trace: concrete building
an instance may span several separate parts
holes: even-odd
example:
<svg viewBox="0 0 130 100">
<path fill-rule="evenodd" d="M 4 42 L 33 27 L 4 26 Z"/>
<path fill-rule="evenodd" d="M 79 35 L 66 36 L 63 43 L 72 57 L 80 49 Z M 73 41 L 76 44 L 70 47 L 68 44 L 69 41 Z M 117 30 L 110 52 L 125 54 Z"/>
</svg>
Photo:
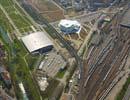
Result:
<svg viewBox="0 0 130 100">
<path fill-rule="evenodd" d="M 82 2 L 81 3 L 79 2 L 75 2 L 74 5 L 75 10 L 78 11 L 82 11 L 84 8 L 84 6 Z"/>
<path fill-rule="evenodd" d="M 53 46 L 53 44 L 51 40 L 47 37 L 48 36 L 44 34 L 46 33 L 40 32 L 37 32 L 30 34 L 26 36 L 22 37 L 22 40 L 24 44 L 30 53 L 34 54 L 37 53 L 44 53 L 49 51 L 52 50 Z"/>
<path fill-rule="evenodd" d="M 74 20 L 68 20 L 64 19 L 60 21 L 59 26 L 60 30 L 65 34 L 79 33 L 77 34 L 79 34 L 81 30 L 81 25 L 78 21 Z"/>
<path fill-rule="evenodd" d="M 68 6 L 72 6 L 72 1 L 70 0 L 59 0 L 60 4 L 65 8 L 70 7 Z"/>
</svg>

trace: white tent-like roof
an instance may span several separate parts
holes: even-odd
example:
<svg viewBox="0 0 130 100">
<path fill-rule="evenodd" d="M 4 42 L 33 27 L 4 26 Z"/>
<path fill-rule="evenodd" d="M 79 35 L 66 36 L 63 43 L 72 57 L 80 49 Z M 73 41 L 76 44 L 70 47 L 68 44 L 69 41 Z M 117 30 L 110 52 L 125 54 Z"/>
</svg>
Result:
<svg viewBox="0 0 130 100">
<path fill-rule="evenodd" d="M 31 34 L 30 34 L 26 36 L 22 37 L 22 40 L 24 44 L 29 51 L 29 52 L 33 52 L 37 50 L 41 49 L 45 47 L 53 45 L 52 41 L 47 37 L 48 36 L 44 34 L 46 33 L 40 32 L 36 32 Z"/>
<path fill-rule="evenodd" d="M 62 26 L 64 27 L 64 30 L 70 30 L 71 33 L 70 27 L 72 30 L 75 29 L 77 30 L 76 33 L 80 33 L 81 29 L 81 25 L 78 21 L 74 20 L 73 20 L 64 19 L 60 21 L 59 26 L 59 27 Z M 62 29 L 61 28 L 61 30 L 62 30 Z"/>
<path fill-rule="evenodd" d="M 73 25 L 80 26 L 80 23 L 78 21 L 74 20 L 69 20 L 63 19 L 65 20 L 61 20 L 59 24 L 60 25 L 67 27 L 71 27 Z"/>
</svg>

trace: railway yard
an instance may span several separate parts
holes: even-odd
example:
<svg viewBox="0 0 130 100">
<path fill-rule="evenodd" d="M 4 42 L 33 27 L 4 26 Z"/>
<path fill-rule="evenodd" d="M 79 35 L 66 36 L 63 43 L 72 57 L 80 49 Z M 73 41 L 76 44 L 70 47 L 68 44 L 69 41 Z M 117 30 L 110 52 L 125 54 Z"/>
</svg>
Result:
<svg viewBox="0 0 130 100">
<path fill-rule="evenodd" d="M 130 4 L 129 0 L 113 0 L 113 2 L 109 2 L 107 0 L 102 0 L 102 2 L 96 2 L 96 0 L 86 2 L 85 0 L 18 0 L 0 0 L 0 69 L 5 69 L 5 71 L 0 71 L 0 100 L 4 98 L 10 98 L 10 100 L 121 100 L 125 100 L 130 99 L 129 91 L 130 91 L 130 49 L 130 13 Z M 22 39 L 23 37 L 28 36 L 34 34 L 38 34 L 39 30 L 42 34 L 46 34 L 42 37 L 48 36 L 40 41 L 40 36 L 38 37 L 31 38 L 32 40 L 27 40 L 28 46 Z M 7 87 L 9 85 L 4 83 L 9 80 L 11 85 L 11 89 Z M 33 51 L 29 51 L 28 47 L 37 48 Z M 107 1 L 109 6 L 108 7 L 104 7 L 106 4 L 102 4 Z M 60 26 L 59 22 L 65 20 L 64 24 Z M 80 24 L 76 27 L 76 23 L 72 24 L 72 20 Z M 103 6 L 95 9 L 96 5 L 97 5 Z M 8 76 L 2 76 L 5 72 Z M 30 44 L 34 41 L 34 45 Z M 118 88 L 120 85 L 120 88 L 116 90 L 115 88 Z M 89 5 L 94 8 L 89 8 Z M 124 82 L 120 83 L 123 79 Z M 91 5 L 92 2 L 95 5 Z M 67 23 L 68 19 L 70 21 Z"/>
<path fill-rule="evenodd" d="M 128 57 L 130 48 L 130 36 L 129 34 L 130 30 L 126 28 L 120 26 L 120 20 L 118 19 L 122 19 L 124 14 L 126 10 L 125 10 L 121 12 L 118 12 L 111 22 L 111 23 L 104 27 L 101 34 L 106 34 L 106 36 L 107 36 L 99 46 L 92 46 L 90 51 L 88 54 L 88 55 L 85 60 L 86 63 L 84 65 L 84 74 L 80 77 L 84 77 L 82 79 L 79 94 L 80 92 L 79 98 L 82 98 L 82 100 L 104 100 L 111 90 L 116 84 L 123 76 L 123 75 L 119 74 L 122 72 Z"/>
</svg>

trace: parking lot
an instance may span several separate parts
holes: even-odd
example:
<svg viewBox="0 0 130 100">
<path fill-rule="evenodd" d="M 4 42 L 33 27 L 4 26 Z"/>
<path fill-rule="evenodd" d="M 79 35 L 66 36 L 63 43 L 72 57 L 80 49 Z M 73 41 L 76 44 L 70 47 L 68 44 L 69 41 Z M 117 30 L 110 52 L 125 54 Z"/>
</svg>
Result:
<svg viewBox="0 0 130 100">
<path fill-rule="evenodd" d="M 45 58 L 41 63 L 38 68 L 38 69 L 43 71 L 46 72 L 47 75 L 53 77 L 56 75 L 59 70 L 64 68 L 65 67 L 67 63 L 63 58 L 63 57 L 55 52 L 51 52 L 47 54 L 46 54 Z"/>
</svg>

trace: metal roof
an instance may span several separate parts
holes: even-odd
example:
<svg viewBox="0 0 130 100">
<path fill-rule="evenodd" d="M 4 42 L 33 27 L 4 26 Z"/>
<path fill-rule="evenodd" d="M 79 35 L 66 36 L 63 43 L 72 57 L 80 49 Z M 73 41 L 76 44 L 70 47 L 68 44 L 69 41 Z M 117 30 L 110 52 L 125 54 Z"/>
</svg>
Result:
<svg viewBox="0 0 130 100">
<path fill-rule="evenodd" d="M 47 36 L 48 35 L 44 35 L 46 34 L 42 32 L 36 32 L 31 34 L 30 34 L 26 36 L 22 37 L 22 40 L 24 44 L 29 51 L 29 52 L 33 52 L 40 49 L 54 44 L 52 42 Z"/>
</svg>

